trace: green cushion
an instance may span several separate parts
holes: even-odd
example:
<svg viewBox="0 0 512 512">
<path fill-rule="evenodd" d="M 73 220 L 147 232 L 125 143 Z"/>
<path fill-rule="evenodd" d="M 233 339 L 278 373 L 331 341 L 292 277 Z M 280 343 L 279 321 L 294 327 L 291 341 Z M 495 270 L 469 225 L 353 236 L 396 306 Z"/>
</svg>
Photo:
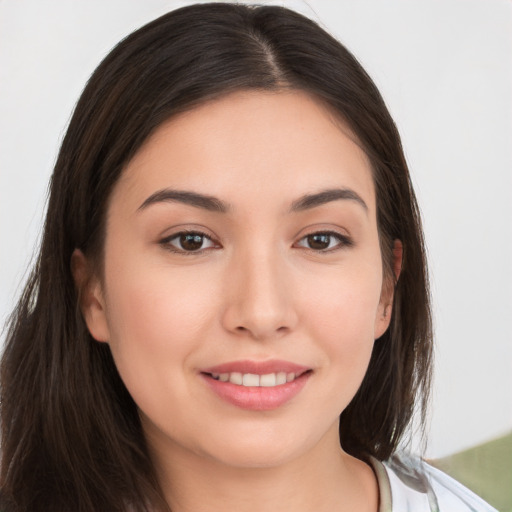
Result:
<svg viewBox="0 0 512 512">
<path fill-rule="evenodd" d="M 473 491 L 501 512 L 512 512 L 512 431 L 509 434 L 496 439 L 444 458 L 429 461 L 430 464 L 448 474 Z"/>
</svg>

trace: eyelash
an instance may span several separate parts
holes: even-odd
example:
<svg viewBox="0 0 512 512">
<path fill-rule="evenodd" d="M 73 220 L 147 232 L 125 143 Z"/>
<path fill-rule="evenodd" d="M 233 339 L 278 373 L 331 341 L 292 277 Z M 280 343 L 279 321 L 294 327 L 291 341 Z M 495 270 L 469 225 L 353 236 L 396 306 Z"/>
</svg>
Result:
<svg viewBox="0 0 512 512">
<path fill-rule="evenodd" d="M 171 244 L 172 241 L 187 235 L 192 235 L 206 239 L 215 244 L 216 243 L 210 236 L 203 232 L 195 230 L 185 230 L 173 234 L 161 240 L 159 244 L 171 252 L 187 256 L 192 256 L 201 254 L 215 247 L 211 247 L 203 249 L 189 251 L 177 248 Z M 301 246 L 305 249 L 316 253 L 329 253 L 346 248 L 351 248 L 354 244 L 350 237 L 334 231 L 317 231 L 308 234 L 302 237 L 299 242 L 313 236 L 326 236 L 337 239 L 338 243 L 335 247 L 324 249 L 317 249 Z"/>
</svg>

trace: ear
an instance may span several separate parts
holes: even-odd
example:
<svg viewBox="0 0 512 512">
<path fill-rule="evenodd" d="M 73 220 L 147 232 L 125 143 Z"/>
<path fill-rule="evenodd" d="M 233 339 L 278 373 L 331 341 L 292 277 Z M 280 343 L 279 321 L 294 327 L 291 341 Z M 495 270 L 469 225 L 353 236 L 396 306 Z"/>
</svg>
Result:
<svg viewBox="0 0 512 512">
<path fill-rule="evenodd" d="M 384 282 L 382 290 L 381 297 L 375 321 L 375 326 L 374 339 L 380 338 L 385 332 L 389 326 L 391 318 L 393 300 L 395 287 L 401 273 L 403 257 L 403 246 L 401 241 L 398 239 L 394 241 L 393 250 L 393 262 L 392 266 L 393 270 L 393 283 L 390 277 L 385 278 L 387 282 Z"/>
<path fill-rule="evenodd" d="M 108 327 L 104 297 L 100 280 L 93 271 L 91 264 L 83 253 L 79 249 L 75 249 L 71 258 L 71 269 L 72 273 L 78 293 L 79 306 L 91 336 L 98 341 L 103 342 L 108 342 L 110 336 Z"/>
</svg>

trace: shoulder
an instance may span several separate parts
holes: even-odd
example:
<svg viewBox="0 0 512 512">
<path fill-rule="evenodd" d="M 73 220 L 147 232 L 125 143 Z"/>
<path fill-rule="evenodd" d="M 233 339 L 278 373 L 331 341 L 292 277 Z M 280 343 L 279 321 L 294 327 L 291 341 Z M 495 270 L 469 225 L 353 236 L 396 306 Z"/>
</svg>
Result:
<svg viewBox="0 0 512 512">
<path fill-rule="evenodd" d="M 386 462 L 371 461 L 376 472 L 381 492 L 381 508 L 379 512 L 498 512 L 468 489 L 444 473 L 431 466 L 419 458 L 401 453 L 393 456 Z"/>
</svg>

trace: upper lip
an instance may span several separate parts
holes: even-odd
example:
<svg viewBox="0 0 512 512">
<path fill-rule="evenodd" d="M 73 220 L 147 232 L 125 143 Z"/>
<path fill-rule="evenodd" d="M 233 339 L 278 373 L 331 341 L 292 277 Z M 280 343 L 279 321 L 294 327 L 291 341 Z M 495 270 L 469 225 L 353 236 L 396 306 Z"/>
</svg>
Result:
<svg viewBox="0 0 512 512">
<path fill-rule="evenodd" d="M 202 369 L 201 372 L 211 374 L 233 373 L 236 372 L 244 374 L 249 373 L 251 374 L 262 375 L 282 372 L 300 374 L 311 369 L 311 368 L 288 361 L 280 360 L 254 361 L 255 360 L 241 360 L 239 361 L 233 361 Z"/>
</svg>

